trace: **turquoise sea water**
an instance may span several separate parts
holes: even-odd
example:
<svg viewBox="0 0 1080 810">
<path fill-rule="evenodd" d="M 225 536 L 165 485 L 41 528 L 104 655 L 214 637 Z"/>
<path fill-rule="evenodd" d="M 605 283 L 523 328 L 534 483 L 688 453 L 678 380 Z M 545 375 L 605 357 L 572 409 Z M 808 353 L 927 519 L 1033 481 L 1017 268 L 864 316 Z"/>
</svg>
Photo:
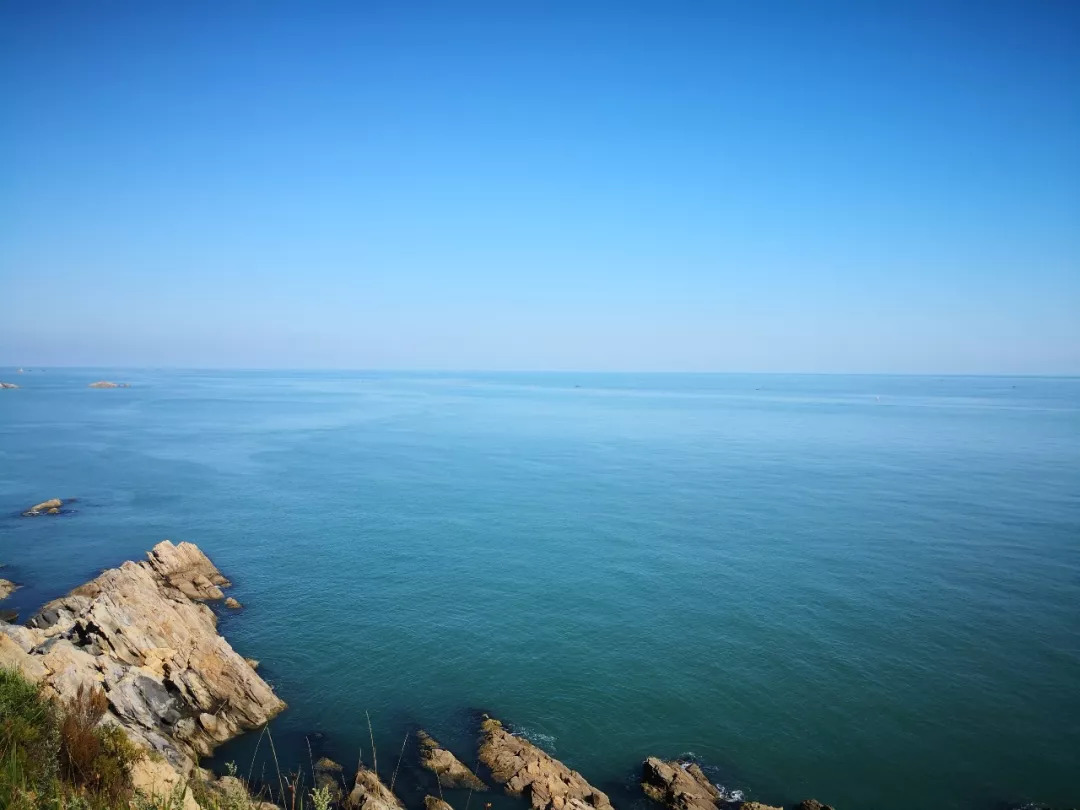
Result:
<svg viewBox="0 0 1080 810">
<path fill-rule="evenodd" d="M 307 758 L 303 735 L 319 731 L 316 746 L 347 764 L 369 748 L 365 711 L 371 715 L 382 773 L 389 778 L 405 731 L 420 723 L 471 763 L 474 710 L 487 709 L 527 733 L 626 806 L 644 804 L 631 788 L 641 758 L 693 752 L 722 783 L 773 803 L 815 796 L 844 810 L 977 809 L 1008 801 L 1080 802 L 1080 387 L 1078 379 L 687 375 L 439 374 L 126 371 L 3 372 L 23 389 L 0 392 L 0 560 L 4 576 L 26 584 L 4 606 L 29 614 L 40 604 L 165 538 L 197 542 L 233 581 L 244 611 L 223 616 L 221 628 L 241 653 L 254 658 L 291 708 L 274 724 L 282 758 Z M 72 513 L 56 518 L 20 519 L 26 505 L 53 496 L 79 498 Z M 423 778 L 406 764 L 398 784 L 413 802 Z M 86 383 L 99 378 L 130 380 L 130 390 L 89 390 Z M 250 739 L 228 745 L 221 758 L 250 759 Z"/>
</svg>

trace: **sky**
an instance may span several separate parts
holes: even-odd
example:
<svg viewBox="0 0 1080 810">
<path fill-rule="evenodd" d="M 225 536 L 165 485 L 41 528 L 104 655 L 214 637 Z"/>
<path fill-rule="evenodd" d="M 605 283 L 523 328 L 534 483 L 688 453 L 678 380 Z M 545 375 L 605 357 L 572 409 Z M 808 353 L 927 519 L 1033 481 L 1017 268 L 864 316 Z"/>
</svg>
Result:
<svg viewBox="0 0 1080 810">
<path fill-rule="evenodd" d="M 494 2 L 85 2 L 0 0 L 0 366 L 90 366 L 1080 374 L 1080 4 L 1066 0 L 727 2 L 722 0 Z"/>
</svg>

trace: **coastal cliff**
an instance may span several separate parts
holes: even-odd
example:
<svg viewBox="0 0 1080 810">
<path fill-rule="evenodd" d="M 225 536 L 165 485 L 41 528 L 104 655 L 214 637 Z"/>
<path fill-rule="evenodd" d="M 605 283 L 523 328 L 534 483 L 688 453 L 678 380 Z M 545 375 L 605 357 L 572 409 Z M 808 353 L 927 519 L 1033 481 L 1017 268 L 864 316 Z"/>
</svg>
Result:
<svg viewBox="0 0 1080 810">
<path fill-rule="evenodd" d="M 167 795 L 183 788 L 183 806 L 188 810 L 199 807 L 185 786 L 194 774 L 199 757 L 210 753 L 219 743 L 262 726 L 286 707 L 271 688 L 217 631 L 217 618 L 205 602 L 224 598 L 221 588 L 230 584 L 204 554 L 193 544 L 164 541 L 155 546 L 143 563 L 126 562 L 43 607 L 24 627 L 0 623 L 0 666 L 16 670 L 62 704 L 74 701 L 82 690 L 101 688 L 109 704 L 102 722 L 119 726 L 137 746 L 150 754 L 134 765 L 132 778 L 135 788 L 148 795 Z"/>
</svg>

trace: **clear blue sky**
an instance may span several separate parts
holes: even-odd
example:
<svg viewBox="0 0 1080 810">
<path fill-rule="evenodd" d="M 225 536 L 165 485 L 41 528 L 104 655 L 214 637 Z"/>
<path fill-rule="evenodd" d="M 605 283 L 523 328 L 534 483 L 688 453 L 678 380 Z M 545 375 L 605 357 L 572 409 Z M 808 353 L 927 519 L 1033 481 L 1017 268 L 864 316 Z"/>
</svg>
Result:
<svg viewBox="0 0 1080 810">
<path fill-rule="evenodd" d="M 383 368 L 1080 373 L 1080 2 L 1033 0 L 790 2 L 565 2 L 135 3 L 0 1 L 0 364 Z"/>
</svg>

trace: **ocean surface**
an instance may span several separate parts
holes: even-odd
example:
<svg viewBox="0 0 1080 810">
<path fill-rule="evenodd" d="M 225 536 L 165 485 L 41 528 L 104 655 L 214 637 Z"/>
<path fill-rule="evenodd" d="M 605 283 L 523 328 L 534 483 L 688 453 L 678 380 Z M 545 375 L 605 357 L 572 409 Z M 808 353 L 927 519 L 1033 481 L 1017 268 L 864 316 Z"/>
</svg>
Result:
<svg viewBox="0 0 1080 810">
<path fill-rule="evenodd" d="M 272 727 L 283 767 L 307 763 L 307 743 L 348 765 L 371 754 L 366 716 L 370 716 L 380 772 L 390 779 L 405 735 L 420 724 L 472 765 L 477 711 L 493 712 L 608 791 L 619 808 L 646 806 L 633 784 L 643 757 L 692 754 L 725 786 L 776 804 L 814 796 L 843 810 L 983 810 L 1007 802 L 1080 803 L 1080 379 L 847 376 L 324 373 L 77 370 L 4 371 L 0 377 L 24 386 L 0 394 L 0 574 L 25 586 L 4 604 L 28 618 L 39 605 L 166 538 L 197 542 L 232 580 L 243 611 L 222 614 L 221 630 L 291 705 Z M 27 520 L 19 511 L 47 497 L 78 498 L 69 515 Z M 406 757 L 397 785 L 413 805 L 431 787 Z M 249 737 L 226 746 L 217 761 L 262 762 Z M 131 389 L 90 390 L 86 384 L 100 378 L 130 381 Z"/>
</svg>

